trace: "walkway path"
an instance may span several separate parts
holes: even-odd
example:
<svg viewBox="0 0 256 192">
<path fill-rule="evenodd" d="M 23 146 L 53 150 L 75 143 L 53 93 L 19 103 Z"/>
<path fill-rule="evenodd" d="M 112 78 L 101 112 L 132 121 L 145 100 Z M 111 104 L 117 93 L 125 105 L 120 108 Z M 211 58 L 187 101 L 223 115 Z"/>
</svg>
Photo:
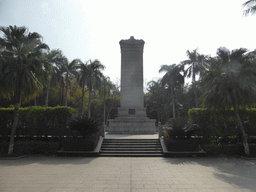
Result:
<svg viewBox="0 0 256 192">
<path fill-rule="evenodd" d="M 33 155 L 17 160 L 0 160 L 0 191 L 7 192 L 89 192 L 165 192 L 229 192 L 256 191 L 256 160 L 245 160 L 236 158 L 216 157 L 208 158 L 210 157 L 172 158 L 117 158 L 113 157 L 109 158 L 105 157 L 92 158 L 76 157 L 61 157 L 55 156 Z"/>
</svg>

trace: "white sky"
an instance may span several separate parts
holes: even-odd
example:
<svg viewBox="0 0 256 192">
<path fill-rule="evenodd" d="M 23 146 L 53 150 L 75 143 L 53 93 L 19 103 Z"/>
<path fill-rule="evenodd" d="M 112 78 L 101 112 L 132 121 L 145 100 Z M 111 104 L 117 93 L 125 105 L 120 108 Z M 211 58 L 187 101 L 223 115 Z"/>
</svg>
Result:
<svg viewBox="0 0 256 192">
<path fill-rule="evenodd" d="M 242 47 L 249 49 L 251 51 L 255 49 L 256 45 L 256 39 L 254 38 L 256 33 L 256 16 L 252 16 L 244 17 L 242 13 L 242 4 L 247 0 L 217 0 L 213 1 L 205 0 L 185 0 L 181 1 L 175 0 L 89 0 L 0 0 L 0 26 L 7 26 L 11 25 L 24 26 L 28 27 L 30 32 L 37 32 L 44 37 L 44 42 L 49 45 L 51 49 L 61 49 L 66 57 L 70 60 L 78 58 L 85 62 L 90 59 L 99 59 L 106 67 L 103 73 L 116 83 L 120 77 L 120 66 L 121 58 L 119 42 L 122 39 L 129 39 L 131 35 L 138 39 L 142 39 L 145 41 L 144 52 L 144 77 L 145 83 L 151 80 L 164 76 L 158 72 L 162 64 L 177 64 L 187 59 L 186 51 L 198 48 L 199 53 L 215 56 L 216 51 L 220 46 L 224 46 L 231 50 Z"/>
</svg>

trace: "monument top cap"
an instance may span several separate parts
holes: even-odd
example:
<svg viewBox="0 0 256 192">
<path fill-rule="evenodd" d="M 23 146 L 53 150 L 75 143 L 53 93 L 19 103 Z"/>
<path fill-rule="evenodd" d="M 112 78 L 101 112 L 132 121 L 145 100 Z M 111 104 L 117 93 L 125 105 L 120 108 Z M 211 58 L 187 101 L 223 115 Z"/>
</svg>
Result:
<svg viewBox="0 0 256 192">
<path fill-rule="evenodd" d="M 144 40 L 140 39 L 140 40 L 135 39 L 134 36 L 131 36 L 130 39 L 122 40 L 118 43 L 123 44 L 144 44 L 145 43 Z"/>
</svg>

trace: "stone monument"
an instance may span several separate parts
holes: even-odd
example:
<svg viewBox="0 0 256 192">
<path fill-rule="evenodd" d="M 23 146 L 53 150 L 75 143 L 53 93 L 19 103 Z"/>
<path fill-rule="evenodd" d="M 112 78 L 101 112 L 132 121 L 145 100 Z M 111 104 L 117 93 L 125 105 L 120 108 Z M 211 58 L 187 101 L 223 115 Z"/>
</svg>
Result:
<svg viewBox="0 0 256 192">
<path fill-rule="evenodd" d="M 156 133 L 155 120 L 147 118 L 146 113 L 146 108 L 144 108 L 143 80 L 143 56 L 144 40 L 136 40 L 133 36 L 126 40 L 122 40 L 119 42 L 121 49 L 121 95 L 120 108 L 118 108 L 118 117 L 115 119 L 109 119 L 109 133 Z"/>
</svg>

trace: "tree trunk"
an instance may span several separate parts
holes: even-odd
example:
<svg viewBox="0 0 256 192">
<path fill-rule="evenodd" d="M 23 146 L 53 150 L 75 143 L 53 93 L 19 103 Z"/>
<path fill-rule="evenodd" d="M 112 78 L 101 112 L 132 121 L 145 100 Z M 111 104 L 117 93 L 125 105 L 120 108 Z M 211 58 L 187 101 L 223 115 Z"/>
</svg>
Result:
<svg viewBox="0 0 256 192">
<path fill-rule="evenodd" d="M 46 96 L 45 103 L 45 107 L 48 107 L 49 95 L 49 85 L 47 85 L 46 90 Z"/>
<path fill-rule="evenodd" d="M 176 118 L 175 109 L 175 102 L 174 93 L 173 88 L 171 93 L 172 95 L 173 109 L 173 118 Z"/>
<path fill-rule="evenodd" d="M 92 90 L 90 88 L 89 91 L 89 95 L 88 108 L 88 116 L 90 119 L 91 115 L 91 94 Z"/>
<path fill-rule="evenodd" d="M 197 109 L 198 107 L 198 101 L 197 97 L 198 99 L 197 92 L 197 83 L 195 81 L 194 86 L 195 86 L 194 90 L 195 88 L 194 94 L 195 92 L 195 103 Z"/>
<path fill-rule="evenodd" d="M 83 83 L 82 95 L 81 108 L 81 115 L 84 115 L 84 93 L 85 95 L 84 90 L 85 85 Z"/>
<path fill-rule="evenodd" d="M 106 110 L 105 97 L 105 90 L 104 93 L 104 102 L 103 100 L 104 104 L 104 125 L 106 125 Z"/>
<path fill-rule="evenodd" d="M 65 101 L 65 105 L 67 108 L 68 95 L 68 81 L 66 84 L 66 88 Z"/>
<path fill-rule="evenodd" d="M 239 128 L 242 134 L 242 138 L 244 149 L 246 155 L 250 155 L 250 151 L 247 139 L 247 135 L 246 135 L 242 121 L 237 108 L 236 105 L 233 105 L 235 114 L 236 116 L 236 120 L 237 118 Z"/>
<path fill-rule="evenodd" d="M 37 103 L 36 98 L 35 96 L 34 102 L 34 106 L 37 107 Z"/>
<path fill-rule="evenodd" d="M 20 105 L 20 101 L 19 103 L 15 103 L 14 113 L 12 127 L 11 136 L 9 144 L 8 154 L 11 155 L 13 154 L 14 143 L 15 135 L 18 123 L 19 111 L 18 112 Z"/>
<path fill-rule="evenodd" d="M 192 64 L 192 81 L 194 88 L 195 100 L 195 104 L 196 106 L 194 107 L 198 108 L 198 104 L 197 93 L 197 88 L 196 84 L 195 75 L 194 62 Z"/>
</svg>

